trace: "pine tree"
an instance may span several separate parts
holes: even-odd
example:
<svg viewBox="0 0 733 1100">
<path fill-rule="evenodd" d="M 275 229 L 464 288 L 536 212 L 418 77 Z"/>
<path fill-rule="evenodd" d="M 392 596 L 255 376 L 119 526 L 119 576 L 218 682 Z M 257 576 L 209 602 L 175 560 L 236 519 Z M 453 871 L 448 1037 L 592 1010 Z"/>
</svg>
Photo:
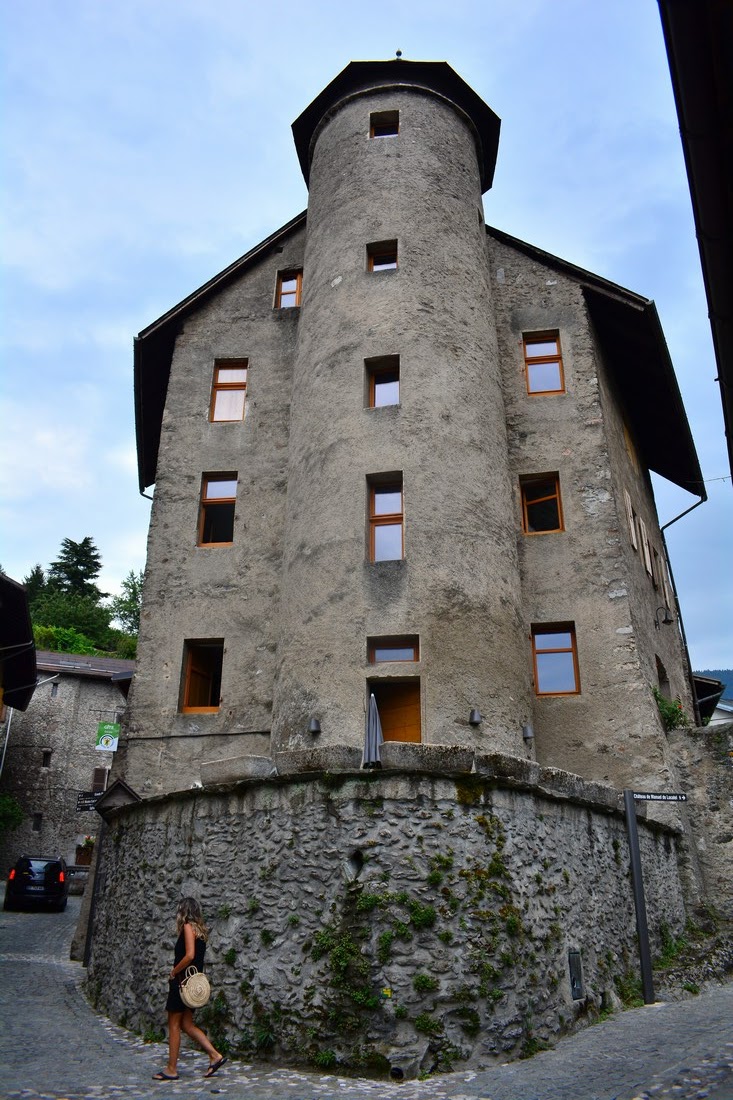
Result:
<svg viewBox="0 0 733 1100">
<path fill-rule="evenodd" d="M 101 570 L 101 555 L 91 537 L 87 536 L 78 543 L 66 537 L 62 542 L 59 558 L 51 564 L 48 575 L 48 586 L 65 593 L 89 598 L 97 602 L 108 594 L 100 591 L 95 582 Z"/>
<path fill-rule="evenodd" d="M 36 564 L 31 570 L 29 574 L 23 579 L 23 583 L 26 589 L 29 604 L 32 604 L 41 594 L 46 586 L 46 577 L 43 569 L 40 564 Z"/>
</svg>

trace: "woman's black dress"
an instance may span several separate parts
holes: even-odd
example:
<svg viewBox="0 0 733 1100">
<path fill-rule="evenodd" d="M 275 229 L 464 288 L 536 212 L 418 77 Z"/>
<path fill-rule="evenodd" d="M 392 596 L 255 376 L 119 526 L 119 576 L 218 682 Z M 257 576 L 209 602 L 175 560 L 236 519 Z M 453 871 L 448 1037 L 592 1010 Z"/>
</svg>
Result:
<svg viewBox="0 0 733 1100">
<path fill-rule="evenodd" d="M 166 1012 L 184 1012 L 187 1007 L 181 998 L 179 989 L 180 983 L 185 978 L 185 970 L 178 972 L 174 978 L 169 980 L 169 990 L 166 1005 Z M 193 965 L 200 971 L 204 971 L 204 960 L 206 948 L 206 943 L 203 939 L 195 938 L 195 953 L 193 962 L 188 965 Z M 184 933 L 181 929 L 174 951 L 174 967 L 178 965 L 186 954 Z"/>
</svg>

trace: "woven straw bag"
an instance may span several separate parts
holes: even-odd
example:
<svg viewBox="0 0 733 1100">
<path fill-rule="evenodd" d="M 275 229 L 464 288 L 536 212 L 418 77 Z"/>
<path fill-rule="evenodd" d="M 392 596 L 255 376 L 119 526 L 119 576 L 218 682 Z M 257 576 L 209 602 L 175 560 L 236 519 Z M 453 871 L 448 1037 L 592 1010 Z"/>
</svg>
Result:
<svg viewBox="0 0 733 1100">
<path fill-rule="evenodd" d="M 189 966 L 186 970 L 179 989 L 181 998 L 188 1007 L 194 1009 L 202 1007 L 208 1003 L 211 995 L 211 990 L 209 981 L 205 974 L 197 970 L 196 966 Z"/>
</svg>

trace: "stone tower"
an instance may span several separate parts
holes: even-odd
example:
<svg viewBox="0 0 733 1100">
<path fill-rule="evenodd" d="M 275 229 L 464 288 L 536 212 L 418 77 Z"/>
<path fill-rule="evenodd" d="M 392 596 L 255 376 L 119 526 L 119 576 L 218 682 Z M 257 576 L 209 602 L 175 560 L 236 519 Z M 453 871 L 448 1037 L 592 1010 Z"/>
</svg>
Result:
<svg viewBox="0 0 733 1100">
<path fill-rule="evenodd" d="M 499 120 L 447 64 L 397 61 L 351 63 L 317 98 L 292 126 L 309 192 L 302 303 L 294 365 L 281 609 L 272 734 L 273 750 L 300 746 L 309 714 L 321 721 L 321 743 L 360 744 L 367 693 L 376 686 L 381 708 L 390 710 L 390 679 L 404 706 L 420 708 L 405 739 L 474 747 L 475 731 L 467 721 L 472 707 L 486 715 L 481 737 L 509 753 L 522 746 L 521 725 L 529 716 L 529 684 L 503 404 L 481 197 L 493 175 Z M 414 664 L 374 662 L 381 640 L 411 644 Z M 374 407 L 375 378 L 386 377 L 398 390 L 398 402 Z"/>
</svg>

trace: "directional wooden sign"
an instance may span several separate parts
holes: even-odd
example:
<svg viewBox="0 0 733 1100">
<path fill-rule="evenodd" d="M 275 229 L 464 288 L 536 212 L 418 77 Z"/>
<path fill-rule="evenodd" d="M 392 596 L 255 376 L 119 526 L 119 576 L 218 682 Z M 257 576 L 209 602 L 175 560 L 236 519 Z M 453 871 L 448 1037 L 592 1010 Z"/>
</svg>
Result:
<svg viewBox="0 0 733 1100">
<path fill-rule="evenodd" d="M 635 792 L 634 790 L 633 794 L 634 800 L 639 800 L 665 802 L 683 802 L 687 801 L 687 795 L 683 793 Z"/>
</svg>

